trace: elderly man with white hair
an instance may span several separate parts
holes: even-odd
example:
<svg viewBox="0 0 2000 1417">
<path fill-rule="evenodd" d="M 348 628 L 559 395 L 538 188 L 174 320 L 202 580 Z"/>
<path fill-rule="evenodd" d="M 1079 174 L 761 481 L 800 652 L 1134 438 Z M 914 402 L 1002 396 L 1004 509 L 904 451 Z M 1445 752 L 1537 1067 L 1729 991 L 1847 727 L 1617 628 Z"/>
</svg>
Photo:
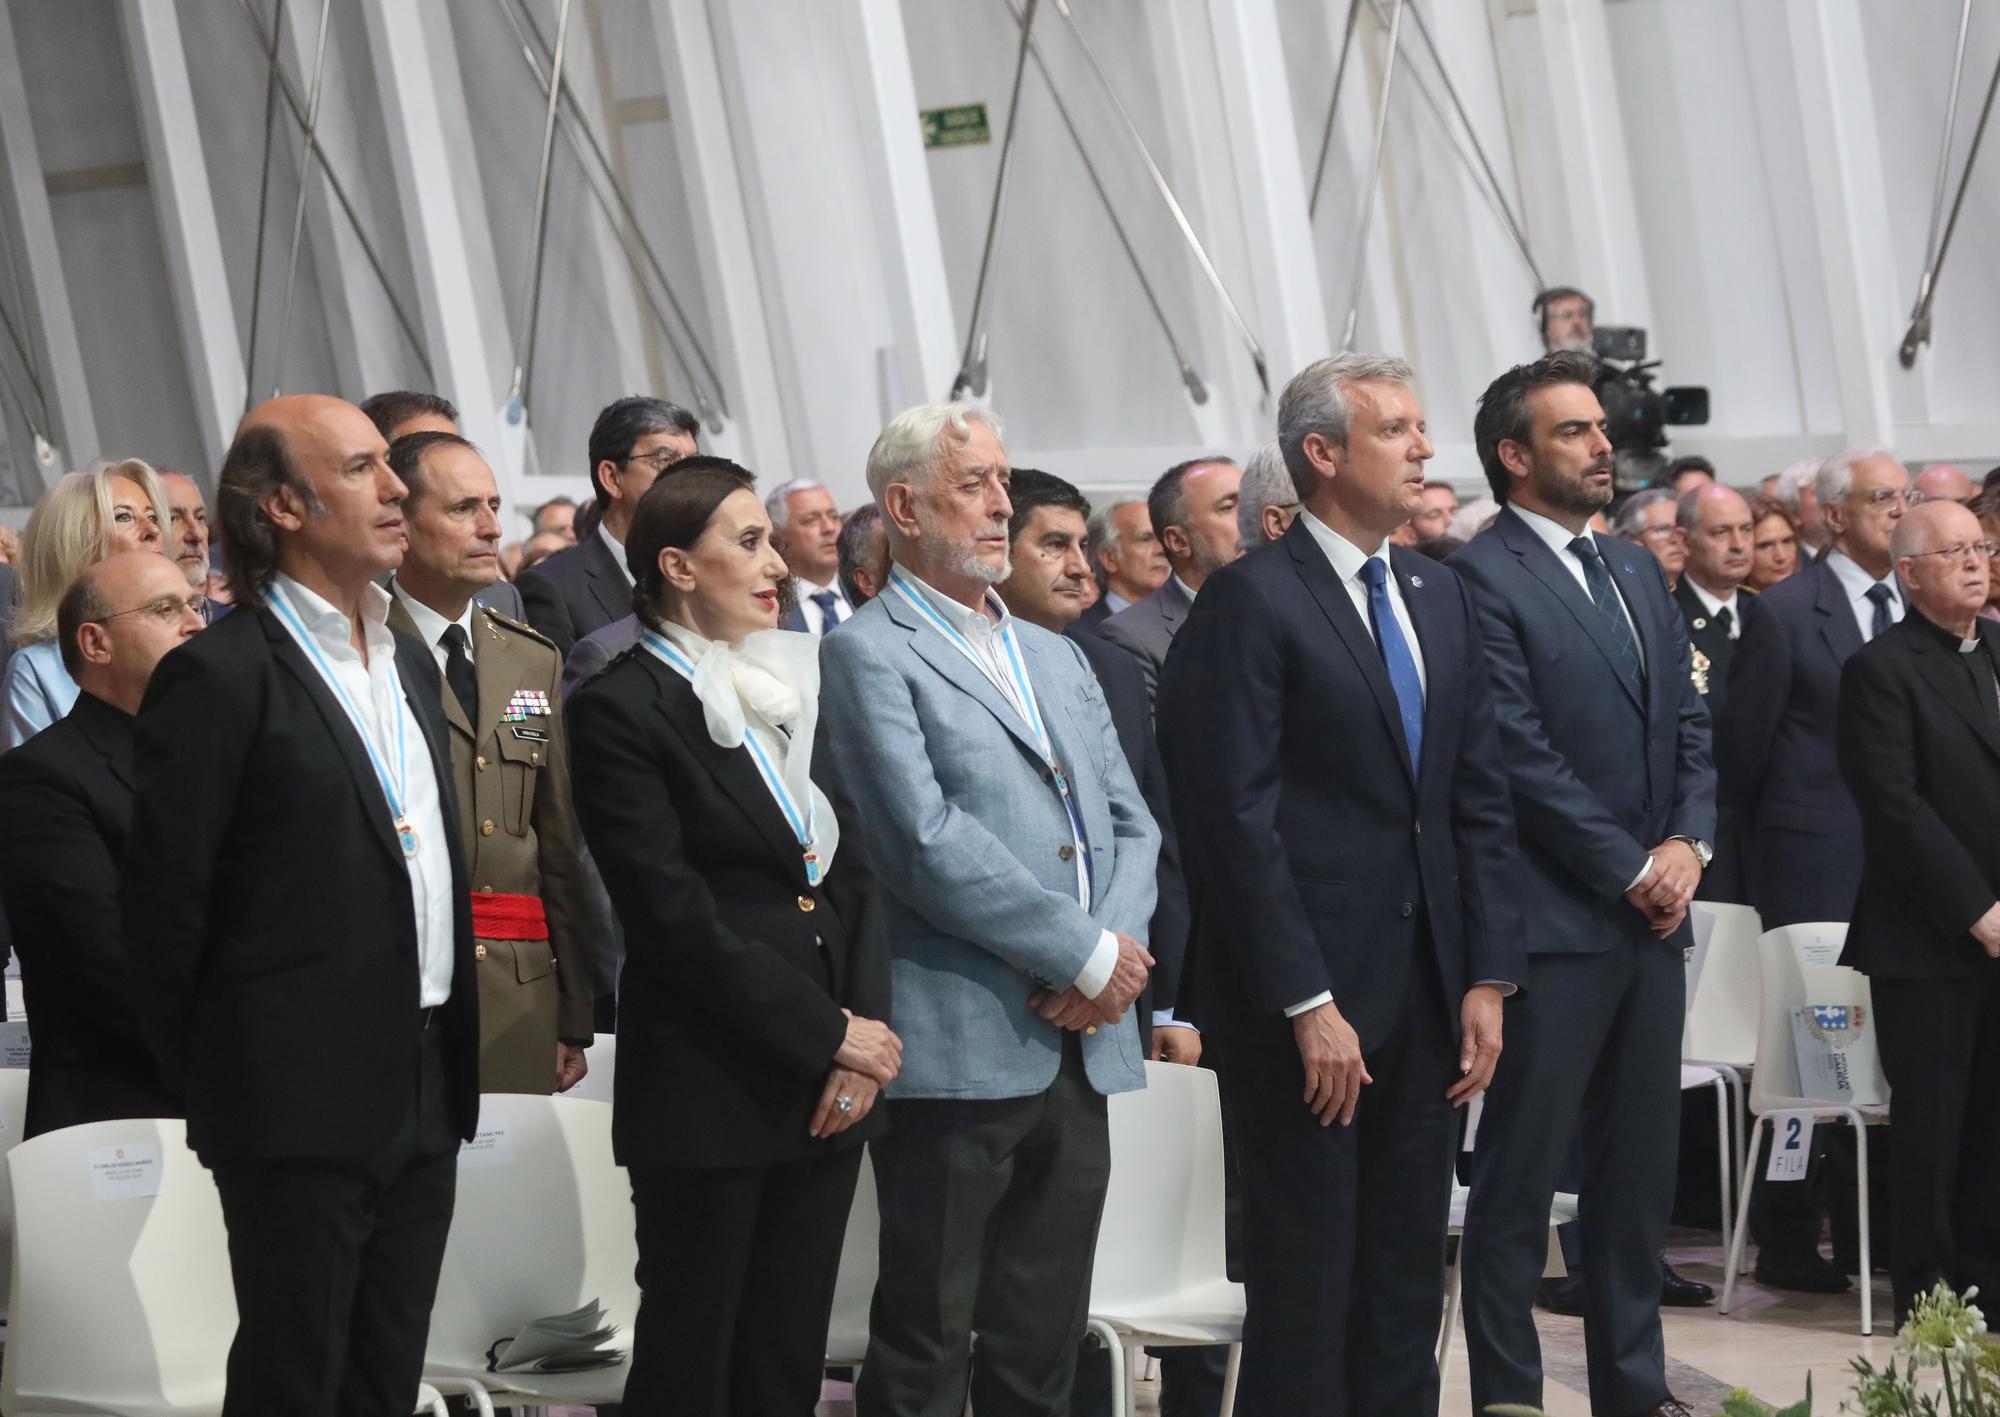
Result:
<svg viewBox="0 0 2000 1417">
<path fill-rule="evenodd" d="M 842 522 L 832 493 L 815 478 L 796 478 L 776 486 L 764 500 L 773 528 L 773 540 L 792 575 L 781 628 L 823 635 L 855 612 L 839 577 L 838 538 Z"/>
<path fill-rule="evenodd" d="M 1244 466 L 1236 511 L 1240 548 L 1244 553 L 1281 538 L 1298 514 L 1301 504 L 1292 476 L 1285 464 L 1279 442 L 1274 439 L 1254 453 Z"/>
<path fill-rule="evenodd" d="M 1142 801 L 1096 679 L 1074 642 L 1014 618 L 993 588 L 1010 574 L 1008 461 L 995 415 L 957 402 L 911 408 L 886 425 L 868 456 L 867 485 L 882 515 L 892 561 L 887 588 L 822 645 L 822 719 L 883 890 L 903 1070 L 889 1089 L 895 1126 L 872 1150 L 881 1210 L 881 1268 L 857 1402 L 870 1417 L 959 1417 L 968 1391 L 982 1417 L 1067 1413 L 1109 1170 L 1106 1095 L 1144 1086 L 1139 1030 L 1131 1011 L 1153 962 L 1143 943 L 1155 902 L 1159 831 Z"/>
</svg>

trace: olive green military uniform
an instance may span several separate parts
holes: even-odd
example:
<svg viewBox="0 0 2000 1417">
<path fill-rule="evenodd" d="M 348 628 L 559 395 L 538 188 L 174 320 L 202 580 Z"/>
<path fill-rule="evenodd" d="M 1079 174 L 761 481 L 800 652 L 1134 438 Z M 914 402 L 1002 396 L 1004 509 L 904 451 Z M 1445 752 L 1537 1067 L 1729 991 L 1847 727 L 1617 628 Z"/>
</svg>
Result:
<svg viewBox="0 0 2000 1417">
<path fill-rule="evenodd" d="M 551 1093 L 556 1085 L 556 1042 L 588 1045 L 593 1035 L 585 908 L 559 693 L 562 659 L 554 644 L 529 626 L 475 603 L 472 607 L 471 636 L 479 721 L 473 724 L 447 682 L 443 689 L 463 847 L 474 900 L 480 1019 L 480 1084 L 482 1092 Z M 539 897 L 546 918 L 547 940 L 491 937 L 479 922 L 482 907 L 493 908 L 495 896 Z M 410 633 L 416 629 L 399 600 L 392 605 L 391 624 Z"/>
</svg>

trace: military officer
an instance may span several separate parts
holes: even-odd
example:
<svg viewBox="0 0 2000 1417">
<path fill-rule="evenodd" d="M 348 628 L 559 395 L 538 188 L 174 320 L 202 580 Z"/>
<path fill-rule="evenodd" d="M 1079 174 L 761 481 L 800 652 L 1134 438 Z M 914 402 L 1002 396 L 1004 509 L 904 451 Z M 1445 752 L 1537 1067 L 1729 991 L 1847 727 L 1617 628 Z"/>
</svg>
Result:
<svg viewBox="0 0 2000 1417">
<path fill-rule="evenodd" d="M 586 957 L 586 916 L 560 708 L 561 653 L 537 631 L 471 599 L 499 577 L 500 500 L 492 471 L 473 446 L 454 433 L 421 431 L 392 444 L 390 463 L 409 490 L 402 510 L 408 549 L 394 581 L 391 622 L 429 644 L 442 672 L 459 821 L 471 888 L 481 1023 L 480 1082 L 482 1092 L 547 1093 L 566 1089 L 584 1075 L 592 1028 L 592 1001 Z"/>
</svg>

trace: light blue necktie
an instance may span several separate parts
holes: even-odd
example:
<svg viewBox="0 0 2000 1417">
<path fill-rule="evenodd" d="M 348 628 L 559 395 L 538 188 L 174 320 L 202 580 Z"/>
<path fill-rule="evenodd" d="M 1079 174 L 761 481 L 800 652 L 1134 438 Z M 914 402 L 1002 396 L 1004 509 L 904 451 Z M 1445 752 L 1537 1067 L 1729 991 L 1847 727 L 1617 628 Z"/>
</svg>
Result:
<svg viewBox="0 0 2000 1417">
<path fill-rule="evenodd" d="M 1371 626 L 1397 700 L 1408 747 L 1413 778 L 1420 771 L 1424 694 L 1414 655 L 1394 613 L 1386 586 L 1386 564 L 1379 558 L 1371 557 L 1363 565 L 1359 574 L 1367 586 Z"/>
</svg>

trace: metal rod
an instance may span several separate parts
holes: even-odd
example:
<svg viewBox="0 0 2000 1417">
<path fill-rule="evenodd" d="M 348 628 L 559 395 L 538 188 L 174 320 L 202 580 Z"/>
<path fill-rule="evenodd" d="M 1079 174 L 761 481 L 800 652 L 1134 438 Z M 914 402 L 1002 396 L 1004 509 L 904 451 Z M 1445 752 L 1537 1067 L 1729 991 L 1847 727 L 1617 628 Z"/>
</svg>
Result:
<svg viewBox="0 0 2000 1417">
<path fill-rule="evenodd" d="M 547 200 L 557 122 L 571 0 L 560 0 L 539 168 L 531 228 L 533 245 L 525 282 L 521 316 L 516 326 L 524 330 L 508 401 L 509 411 L 519 410 L 524 416 L 530 392 L 539 312 L 539 300 L 546 250 Z"/>
<path fill-rule="evenodd" d="M 1309 220 L 1315 215 L 1335 126 L 1335 119 L 1350 52 L 1363 0 L 1351 0 L 1333 82 L 1333 87 L 1318 153 L 1308 205 Z"/>
<path fill-rule="evenodd" d="M 280 392 L 304 221 L 311 184 L 310 179 L 317 153 L 316 137 L 318 113 L 323 91 L 323 75 L 332 0 L 322 0 L 315 49 L 315 57 L 304 126 L 304 143 L 300 161 L 299 182 L 276 349 L 273 398 Z"/>
<path fill-rule="evenodd" d="M 343 184 L 314 134 L 312 140 L 320 155 L 319 172 L 336 201 L 383 292 L 401 329 L 417 357 L 428 382 L 435 383 L 435 375 L 422 339 L 390 280 L 379 254 L 361 222 Z M 279 69 L 277 81 L 280 96 L 294 121 L 303 129 L 305 125 L 305 108 L 287 76 Z M 273 43 L 248 0 L 237 0 L 239 10 L 257 35 L 260 46 L 269 47 Z"/>
<path fill-rule="evenodd" d="M 1207 402 L 1208 392 L 1205 383 L 1188 358 L 1140 262 L 1135 248 L 1113 204 L 1108 191 L 1083 141 L 1082 135 L 1045 62 L 1038 42 L 1030 40 L 1029 54 L 1048 91 L 1054 107 L 1071 141 L 1151 310 L 1167 341 L 1182 378 L 1194 402 L 1201 404 Z M 1023 15 L 1015 0 L 1002 0 L 1017 25 L 1022 25 Z"/>
<path fill-rule="evenodd" d="M 1466 109 L 1416 0 L 1410 0 L 1409 9 L 1419 36 L 1428 53 L 1463 128 L 1467 139 L 1496 201 L 1501 215 L 1539 287 L 1544 286 L 1538 265 L 1533 258 L 1523 224 L 1510 203 Z M 1430 93 L 1413 67 L 1409 74 L 1428 99 Z M 1369 0 L 1379 15 L 1382 0 Z"/>
<path fill-rule="evenodd" d="M 1390 15 L 1381 91 L 1378 99 L 1370 174 L 1364 191 L 1362 208 L 1356 228 L 1354 275 L 1340 346 L 1343 351 L 1351 349 L 1358 322 L 1358 311 L 1365 278 L 1368 236 L 1380 174 L 1391 93 L 1397 65 L 1399 32 L 1406 0 L 1394 0 L 1394 7 Z"/>
<path fill-rule="evenodd" d="M 1002 220 L 1020 113 L 1020 100 L 1032 39 L 1032 25 L 1039 0 L 1026 0 L 1020 27 L 1020 37 L 1010 91 L 1009 106 L 971 309 L 968 319 L 964 354 L 947 397 L 949 402 L 958 400 L 970 387 L 983 394 L 985 386 L 985 343 L 982 326 L 985 296 Z"/>
<path fill-rule="evenodd" d="M 273 0 L 273 18 L 268 56 L 263 149 L 260 172 L 249 322 L 244 370 L 246 378 L 245 413 L 249 411 L 255 388 L 255 370 L 262 291 L 262 279 L 270 186 L 270 176 L 277 115 L 277 87 L 281 69 L 279 43 L 286 0 Z"/>
<path fill-rule="evenodd" d="M 692 392 L 692 400 L 701 416 L 718 432 L 722 424 L 695 376 L 647 279 L 635 246 L 635 234 L 622 223 L 586 160 L 584 147 L 576 132 L 577 125 L 565 115 L 558 123 L 573 155 L 577 158 L 587 187 L 625 255 L 640 292 L 655 319 L 664 342 Z M 521 52 L 544 97 L 548 89 L 548 78 L 511 9 L 501 6 L 521 41 Z"/>
<path fill-rule="evenodd" d="M 604 175 L 611 195 L 628 226 L 700 366 L 710 382 L 715 407 L 722 419 L 730 417 L 723 383 L 700 338 L 700 334 L 680 302 L 646 233 L 644 226 L 571 85 L 564 79 L 560 88 L 567 109 L 562 118 L 574 146 L 578 133 Z M 546 54 L 548 48 L 523 0 L 513 0 L 512 8 L 501 7 L 527 50 Z M 542 65 L 535 61 L 535 52 L 525 53 L 545 95 L 548 83 Z M 708 417 L 713 431 L 721 431 L 720 420 L 712 414 Z M 690 388 L 699 388 L 698 381 L 690 377 Z"/>
<path fill-rule="evenodd" d="M 1913 321 L 1928 304 L 1928 293 L 1934 281 L 1934 269 L 1937 258 L 1940 227 L 1944 212 L 1946 184 L 1959 101 L 1971 4 L 1971 0 L 1962 0 L 1961 15 L 1956 42 L 1951 84 L 1948 96 L 1945 126 L 1935 181 L 1930 223 L 1926 241 L 1925 260 L 1912 313 Z"/>
<path fill-rule="evenodd" d="M 1130 138 L 1137 149 L 1157 191 L 1168 208 L 1208 282 L 1217 293 L 1246 346 L 1262 388 L 1268 398 L 1270 387 L 1266 356 L 1204 248 L 1165 175 L 1153 157 L 1135 121 L 1085 37 L 1067 0 L 1052 0 L 1067 23 L 1081 53 L 1118 114 Z"/>
<path fill-rule="evenodd" d="M 1913 366 L 1919 345 L 1929 341 L 1931 304 L 1935 294 L 1937 278 L 1941 272 L 1960 214 L 1971 176 L 1994 106 L 1996 94 L 2000 94 L 2000 61 L 1996 65 L 1973 135 L 1959 183 L 1919 307 L 1899 351 L 1899 358 L 1905 369 Z"/>
</svg>

